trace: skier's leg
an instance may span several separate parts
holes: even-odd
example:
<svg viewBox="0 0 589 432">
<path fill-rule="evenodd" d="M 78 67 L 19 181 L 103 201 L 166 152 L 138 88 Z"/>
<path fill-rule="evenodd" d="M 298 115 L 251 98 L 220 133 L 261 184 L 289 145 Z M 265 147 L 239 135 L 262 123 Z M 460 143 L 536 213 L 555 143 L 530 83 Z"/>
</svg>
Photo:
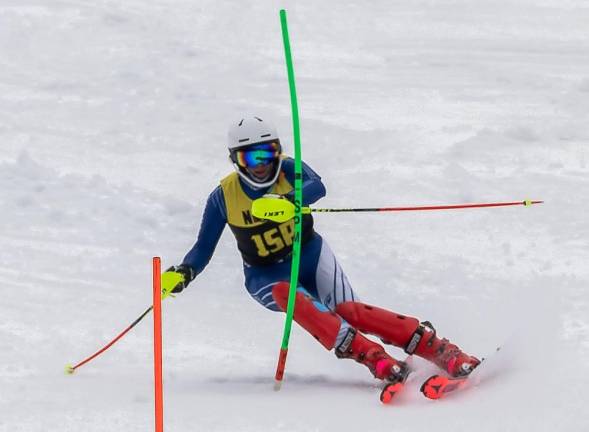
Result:
<svg viewBox="0 0 589 432">
<path fill-rule="evenodd" d="M 321 302 L 335 312 L 360 332 L 376 335 L 385 342 L 405 349 L 408 354 L 415 354 L 433 362 L 440 367 L 453 375 L 461 375 L 469 373 L 478 364 L 479 360 L 464 353 L 455 345 L 450 343 L 447 339 L 438 339 L 432 325 L 428 322 L 420 323 L 418 319 L 398 314 L 376 307 L 360 303 L 349 282 L 342 268 L 326 242 L 323 240 L 315 252 L 314 273 L 315 279 L 312 283 L 304 282 L 313 288 Z"/>
<path fill-rule="evenodd" d="M 469 374 L 480 362 L 478 359 L 467 354 L 446 339 L 438 338 L 435 330 L 429 321 L 420 323 L 418 319 L 402 315 L 380 308 L 357 302 L 344 302 L 336 305 L 336 312 L 352 325 L 363 332 L 380 337 L 384 343 L 391 344 L 402 348 L 409 354 L 415 354 L 432 362 L 454 376 Z"/>
<path fill-rule="evenodd" d="M 378 379 L 398 380 L 401 375 L 406 373 L 406 365 L 393 359 L 386 354 L 381 346 L 369 340 L 360 334 L 336 314 L 328 309 L 301 287 L 296 297 L 294 320 L 310 333 L 324 346 L 329 350 L 335 348 L 336 356 L 344 358 L 352 358 L 366 365 Z M 286 310 L 288 299 L 289 283 L 284 281 L 290 275 L 290 264 L 277 264 L 262 268 L 244 265 L 244 269 L 247 290 L 254 299 L 268 309 L 275 311 Z"/>
<path fill-rule="evenodd" d="M 306 288 L 312 293 L 325 305 L 330 309 L 334 311 L 337 304 L 348 301 L 358 301 L 358 297 L 353 290 L 349 281 L 342 268 L 328 244 L 325 240 L 319 237 L 319 241 L 315 248 L 314 254 L 308 254 L 314 260 L 307 266 L 302 267 L 307 270 L 301 275 L 305 277 L 301 279 Z"/>
<path fill-rule="evenodd" d="M 299 287 L 296 292 L 294 315 L 294 320 L 312 335 L 328 350 L 335 349 L 336 356 L 340 358 L 351 358 L 367 366 L 376 378 L 393 381 L 404 380 L 407 373 L 407 368 L 405 363 L 395 360 L 386 353 L 381 345 L 371 341 L 365 337 L 334 312 L 329 310 L 326 306 L 314 298 L 304 288 Z M 272 295 L 275 302 L 282 310 L 286 310 L 288 301 L 289 282 L 282 282 L 273 286 Z"/>
<path fill-rule="evenodd" d="M 245 287 L 252 298 L 267 309 L 278 312 L 282 311 L 272 297 L 272 289 L 276 284 L 289 278 L 290 274 L 290 263 L 285 262 L 269 266 L 252 266 L 244 263 Z"/>
</svg>

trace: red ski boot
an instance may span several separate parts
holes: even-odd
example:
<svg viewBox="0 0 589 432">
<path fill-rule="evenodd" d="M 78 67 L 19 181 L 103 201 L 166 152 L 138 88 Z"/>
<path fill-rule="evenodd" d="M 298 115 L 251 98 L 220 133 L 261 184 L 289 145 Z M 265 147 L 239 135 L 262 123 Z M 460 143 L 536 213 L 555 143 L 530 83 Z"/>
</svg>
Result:
<svg viewBox="0 0 589 432">
<path fill-rule="evenodd" d="M 371 341 L 353 328 L 349 328 L 347 336 L 340 346 L 336 347 L 335 353 L 338 358 L 350 358 L 367 366 L 375 377 L 393 383 L 405 381 L 410 371 L 408 366 L 405 362 L 397 360 L 386 353 L 383 347 L 376 343 Z"/>
<path fill-rule="evenodd" d="M 428 321 L 421 323 L 416 318 L 402 315 L 380 308 L 357 302 L 344 302 L 336 306 L 336 312 L 353 326 L 363 332 L 380 337 L 385 343 L 394 345 L 403 348 L 407 354 L 415 354 L 432 362 L 453 376 L 466 376 L 481 362 L 476 358 L 465 354 L 455 345 L 450 343 L 447 339 L 439 339 L 433 326 Z"/>
<path fill-rule="evenodd" d="M 441 363 L 446 365 L 445 369 L 452 377 L 460 377 L 469 375 L 481 362 L 478 358 L 466 354 L 453 344 L 448 344 L 441 357 Z"/>
<path fill-rule="evenodd" d="M 430 322 L 427 321 L 420 324 L 413 337 L 417 334 L 420 339 L 415 349 L 415 354 L 431 361 L 446 372 L 453 377 L 464 376 L 468 375 L 480 364 L 480 360 L 463 352 L 461 349 L 444 338 L 440 339 L 436 336 L 436 331 Z"/>
</svg>

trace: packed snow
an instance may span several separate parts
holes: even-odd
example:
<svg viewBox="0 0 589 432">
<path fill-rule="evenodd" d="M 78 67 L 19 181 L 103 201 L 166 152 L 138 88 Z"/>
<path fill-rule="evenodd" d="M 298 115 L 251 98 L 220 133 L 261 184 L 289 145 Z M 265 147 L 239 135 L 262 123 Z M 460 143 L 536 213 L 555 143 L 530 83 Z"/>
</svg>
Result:
<svg viewBox="0 0 589 432">
<path fill-rule="evenodd" d="M 246 113 L 274 120 L 288 153 L 292 154 L 291 114 L 278 11 L 287 8 L 297 78 L 304 159 L 321 175 L 329 192 L 317 207 L 429 205 L 538 199 L 546 202 L 539 206 L 394 214 L 326 214 L 315 216 L 316 228 L 332 246 L 361 300 L 435 323 L 438 332 L 477 356 L 490 356 L 471 389 L 436 403 L 421 397 L 418 385 L 436 369 L 417 358 L 406 390 L 393 405 L 384 406 L 378 401 L 379 384 L 361 364 L 335 358 L 299 327 L 294 326 L 283 389 L 273 392 L 273 379 L 285 316 L 265 310 L 247 295 L 234 239 L 226 228 L 211 264 L 183 294 L 164 302 L 165 431 L 355 431 L 359 430 L 436 431 L 589 431 L 587 387 L 589 383 L 589 77 L 589 6 L 585 0 L 246 1 L 230 0 L 0 0 L 0 431 L 153 431 L 152 323 L 150 315 L 107 352 L 68 376 L 63 371 L 66 363 L 76 363 L 106 344 L 145 310 L 151 302 L 151 256 L 162 256 L 164 267 L 179 263 L 195 240 L 206 196 L 232 168 L 227 159 L 225 139 L 228 123 Z M 403 358 L 402 350 L 388 346 L 389 353 Z"/>
</svg>

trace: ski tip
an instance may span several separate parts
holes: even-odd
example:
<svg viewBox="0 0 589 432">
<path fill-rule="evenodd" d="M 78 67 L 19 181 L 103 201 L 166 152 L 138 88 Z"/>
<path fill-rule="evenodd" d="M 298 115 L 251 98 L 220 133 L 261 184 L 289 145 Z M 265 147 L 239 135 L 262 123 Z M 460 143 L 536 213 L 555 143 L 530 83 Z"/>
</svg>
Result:
<svg viewBox="0 0 589 432">
<path fill-rule="evenodd" d="M 67 364 L 64 369 L 64 373 L 67 375 L 71 375 L 74 374 L 75 370 L 75 369 L 71 364 Z"/>
<path fill-rule="evenodd" d="M 422 385 L 420 389 L 424 396 L 430 399 L 436 400 L 442 397 L 441 389 L 443 386 L 444 377 L 437 375 L 433 375 L 425 381 Z"/>
<path fill-rule="evenodd" d="M 424 396 L 430 399 L 439 399 L 447 395 L 463 388 L 468 384 L 468 376 L 454 377 L 449 377 L 438 375 L 433 375 L 424 382 L 420 389 Z"/>
<path fill-rule="evenodd" d="M 401 391 L 403 387 L 403 383 L 398 382 L 396 383 L 390 383 L 386 385 L 381 392 L 380 401 L 384 404 L 390 404 L 396 394 Z"/>
</svg>

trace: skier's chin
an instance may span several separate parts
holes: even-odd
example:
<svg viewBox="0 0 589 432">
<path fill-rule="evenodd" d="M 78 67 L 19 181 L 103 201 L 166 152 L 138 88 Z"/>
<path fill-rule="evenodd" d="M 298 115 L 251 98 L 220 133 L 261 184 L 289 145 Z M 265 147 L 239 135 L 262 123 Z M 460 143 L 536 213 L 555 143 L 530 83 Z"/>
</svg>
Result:
<svg viewBox="0 0 589 432">
<path fill-rule="evenodd" d="M 268 169 L 268 171 L 262 175 L 255 175 L 257 174 L 249 170 L 248 172 L 250 176 L 254 181 L 258 183 L 262 183 L 266 182 L 271 179 L 272 173 L 272 169 Z"/>
<path fill-rule="evenodd" d="M 261 183 L 263 183 L 269 180 L 271 176 L 269 173 L 268 175 L 262 176 L 264 177 L 259 177 L 254 175 L 253 178 L 256 182 Z"/>
</svg>

